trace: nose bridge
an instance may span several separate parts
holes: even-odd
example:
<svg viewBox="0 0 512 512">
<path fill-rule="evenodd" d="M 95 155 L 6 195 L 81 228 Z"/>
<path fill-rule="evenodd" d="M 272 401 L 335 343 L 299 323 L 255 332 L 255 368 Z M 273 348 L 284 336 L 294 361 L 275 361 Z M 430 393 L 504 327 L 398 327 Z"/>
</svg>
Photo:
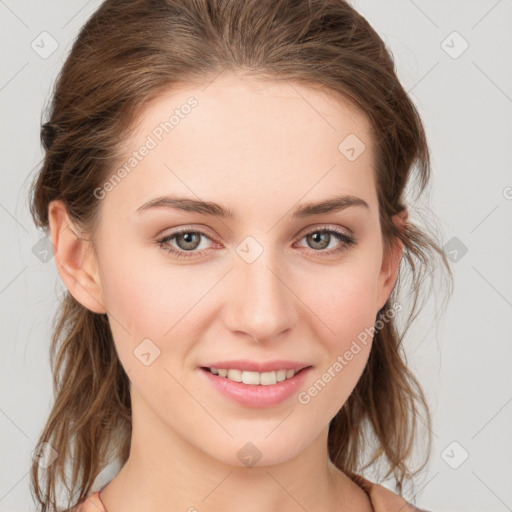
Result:
<svg viewBox="0 0 512 512">
<path fill-rule="evenodd" d="M 269 247 L 263 247 L 263 244 L 248 236 L 236 249 L 237 254 L 233 271 L 231 277 L 233 287 L 229 295 L 230 327 L 233 331 L 245 332 L 259 340 L 275 337 L 285 330 L 293 326 L 296 320 L 295 300 L 287 282 L 286 272 L 278 254 Z"/>
</svg>

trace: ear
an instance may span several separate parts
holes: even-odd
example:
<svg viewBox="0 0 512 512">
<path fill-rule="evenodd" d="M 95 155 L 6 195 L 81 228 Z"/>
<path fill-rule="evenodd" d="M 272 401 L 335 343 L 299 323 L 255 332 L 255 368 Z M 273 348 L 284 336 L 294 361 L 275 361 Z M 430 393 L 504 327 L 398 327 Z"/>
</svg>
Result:
<svg viewBox="0 0 512 512">
<path fill-rule="evenodd" d="M 60 277 L 73 297 L 85 307 L 93 312 L 102 314 L 107 312 L 104 302 L 101 285 L 99 277 L 97 259 L 91 242 L 84 237 L 73 223 L 70 218 L 65 205 L 59 200 L 50 201 L 48 209 L 49 221 L 51 233 L 51 240 L 54 250 L 54 257 Z"/>
<path fill-rule="evenodd" d="M 396 237 L 392 246 L 389 250 L 387 254 L 384 254 L 379 278 L 378 293 L 378 311 L 384 306 L 392 291 L 398 276 L 398 271 L 404 247 L 402 241 Z M 403 211 L 393 217 L 393 222 L 400 232 L 402 231 L 407 221 L 408 213 L 405 208 Z"/>
</svg>

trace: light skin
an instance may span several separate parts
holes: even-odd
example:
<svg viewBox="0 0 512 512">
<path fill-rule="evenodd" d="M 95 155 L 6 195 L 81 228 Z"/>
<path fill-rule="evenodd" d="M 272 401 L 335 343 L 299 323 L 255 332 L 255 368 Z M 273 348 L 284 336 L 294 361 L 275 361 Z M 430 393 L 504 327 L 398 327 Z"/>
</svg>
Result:
<svg viewBox="0 0 512 512">
<path fill-rule="evenodd" d="M 350 346 L 360 333 L 373 326 L 395 283 L 403 247 L 398 241 L 384 258 L 373 164 L 373 145 L 367 118 L 347 101 L 312 86 L 251 79 L 225 73 L 207 87 L 192 85 L 170 90 L 147 105 L 131 138 L 125 143 L 128 156 L 143 145 L 156 126 L 194 95 L 199 104 L 100 201 L 100 221 L 96 232 L 79 238 L 60 200 L 52 202 L 49 209 L 51 234 L 59 274 L 71 294 L 85 307 L 97 313 L 107 313 L 120 360 L 131 382 L 133 425 L 130 457 L 120 472 L 101 493 L 108 512 L 214 511 L 283 512 L 332 510 L 355 511 L 372 510 L 367 495 L 329 461 L 327 449 L 328 426 L 357 384 L 368 358 L 372 340 L 306 405 L 299 403 L 296 394 L 274 407 L 258 408 L 240 405 L 218 393 L 207 381 L 198 366 L 213 361 L 236 359 L 262 360 L 289 359 L 313 365 L 301 391 L 308 389 Z M 139 207 L 154 197 L 172 195 L 215 202 L 237 213 L 236 220 L 160 207 L 137 213 Z M 295 208 L 305 203 L 323 201 L 339 195 L 352 195 L 368 204 L 302 218 L 291 218 Z M 176 258 L 156 241 L 184 227 L 202 232 L 207 236 L 176 237 L 166 243 L 176 250 L 196 252 L 191 258 Z M 355 134 L 367 148 L 352 162 L 337 149 L 349 134 Z M 147 367 L 133 353 L 146 338 L 160 349 L 160 355 Z M 249 236 L 264 249 L 250 264 L 235 250 Z M 249 441 L 263 454 L 256 465 L 248 468 L 236 455 Z M 306 236 L 322 228 L 338 229 L 358 242 L 335 253 L 344 244 L 333 235 Z"/>
</svg>

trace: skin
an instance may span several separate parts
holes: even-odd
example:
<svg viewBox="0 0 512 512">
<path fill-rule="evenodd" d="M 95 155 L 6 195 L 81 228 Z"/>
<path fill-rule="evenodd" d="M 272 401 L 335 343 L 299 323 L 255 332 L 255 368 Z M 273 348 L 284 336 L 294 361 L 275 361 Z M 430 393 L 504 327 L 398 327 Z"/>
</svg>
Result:
<svg viewBox="0 0 512 512">
<path fill-rule="evenodd" d="M 131 381 L 133 428 L 130 459 L 101 494 L 108 512 L 163 511 L 261 511 L 372 510 L 367 495 L 328 459 L 327 444 L 328 424 L 351 394 L 367 362 L 371 340 L 329 384 L 305 406 L 299 403 L 296 395 L 273 407 L 251 408 L 232 402 L 207 383 L 197 366 L 213 361 L 238 358 L 262 361 L 285 358 L 310 363 L 313 367 L 301 390 L 306 390 L 347 350 L 358 334 L 374 325 L 378 310 L 384 305 L 395 283 L 403 247 L 399 242 L 384 258 L 373 164 L 373 147 L 367 118 L 347 101 L 311 86 L 222 75 L 210 84 L 170 90 L 147 105 L 126 145 L 127 155 L 141 146 L 155 127 L 192 95 L 199 103 L 131 172 L 100 201 L 100 224 L 90 240 L 78 238 L 62 203 L 54 200 L 49 207 L 51 234 L 59 274 L 72 295 L 88 309 L 108 315 L 118 355 Z M 231 220 L 165 208 L 134 213 L 147 200 L 170 193 L 218 203 L 237 212 L 239 219 Z M 339 194 L 351 194 L 368 202 L 369 209 L 358 206 L 309 218 L 291 220 L 292 209 L 305 202 L 325 200 Z M 206 233 L 194 257 L 177 259 L 155 241 L 181 227 L 198 229 Z M 321 227 L 337 228 L 356 237 L 358 243 L 328 257 L 323 254 L 343 243 L 331 236 L 327 250 L 306 236 Z M 349 161 L 337 148 L 348 134 L 356 134 L 367 148 L 355 161 Z M 250 235 L 263 247 L 263 253 L 251 264 L 237 254 L 236 247 Z M 160 350 L 160 355 L 147 367 L 133 353 L 143 339 L 150 339 Z M 254 467 L 246 467 L 236 455 L 247 442 L 253 443 L 263 455 Z M 188 241 L 178 237 L 168 244 L 185 251 Z"/>
</svg>

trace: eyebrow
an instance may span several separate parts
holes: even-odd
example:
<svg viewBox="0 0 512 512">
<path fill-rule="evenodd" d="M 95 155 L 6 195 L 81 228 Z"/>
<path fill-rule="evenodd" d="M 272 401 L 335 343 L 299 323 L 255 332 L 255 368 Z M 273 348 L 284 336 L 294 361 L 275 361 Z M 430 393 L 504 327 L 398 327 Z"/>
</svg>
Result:
<svg viewBox="0 0 512 512">
<path fill-rule="evenodd" d="M 195 212 L 200 214 L 234 220 L 238 219 L 237 213 L 231 209 L 222 206 L 214 202 L 208 201 L 203 201 L 185 197 L 165 196 L 160 196 L 146 202 L 135 211 L 140 214 L 151 209 L 158 208 L 170 208 L 190 212 Z M 292 218 L 301 218 L 343 210 L 349 207 L 360 206 L 370 210 L 368 203 L 361 198 L 351 195 L 341 195 L 319 202 L 310 202 L 302 204 L 295 208 L 292 214 Z"/>
</svg>

